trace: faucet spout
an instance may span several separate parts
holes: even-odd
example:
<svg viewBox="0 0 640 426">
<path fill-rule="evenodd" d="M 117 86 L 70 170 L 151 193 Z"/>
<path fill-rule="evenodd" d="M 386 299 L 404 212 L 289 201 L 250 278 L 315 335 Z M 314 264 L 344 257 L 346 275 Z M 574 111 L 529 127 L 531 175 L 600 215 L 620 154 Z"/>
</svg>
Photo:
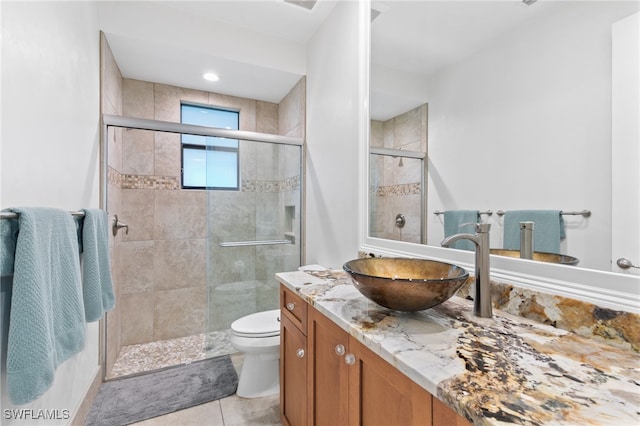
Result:
<svg viewBox="0 0 640 426">
<path fill-rule="evenodd" d="M 465 239 L 472 241 L 475 245 L 477 247 L 479 243 L 478 235 L 472 234 L 462 233 L 458 234 L 452 235 L 446 238 L 441 242 L 441 246 L 445 247 L 449 247 L 457 241 Z"/>
<path fill-rule="evenodd" d="M 444 239 L 440 244 L 444 247 L 448 247 L 455 242 L 462 239 L 466 239 L 472 241 L 475 246 L 475 286 L 474 309 L 474 314 L 479 317 L 488 318 L 492 318 L 492 306 L 489 267 L 489 248 L 490 250 L 489 238 L 490 224 L 476 224 L 476 234 L 469 234 L 463 233 L 450 236 Z"/>
</svg>

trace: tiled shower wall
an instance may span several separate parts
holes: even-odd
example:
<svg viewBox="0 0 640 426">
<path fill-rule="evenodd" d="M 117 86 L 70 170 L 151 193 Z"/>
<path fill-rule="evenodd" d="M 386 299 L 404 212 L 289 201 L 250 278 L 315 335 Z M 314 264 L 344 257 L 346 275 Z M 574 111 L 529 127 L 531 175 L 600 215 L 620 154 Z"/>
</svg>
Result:
<svg viewBox="0 0 640 426">
<path fill-rule="evenodd" d="M 421 197 L 421 172 L 422 164 L 421 160 L 378 155 L 371 155 L 369 187 L 370 217 L 370 235 L 374 237 L 420 243 L 421 231 L 420 227 Z M 427 103 L 384 122 L 372 120 L 370 124 L 370 141 L 372 147 L 390 148 L 412 151 L 427 152 Z M 405 225 L 402 229 L 396 226 L 395 219 L 397 214 L 402 214 L 405 218 Z"/>
<path fill-rule="evenodd" d="M 121 232 L 116 238 L 112 257 L 114 278 L 118 283 L 118 304 L 109 321 L 107 369 L 111 366 L 114 347 L 179 337 L 225 328 L 234 319 L 245 314 L 247 309 L 259 310 L 277 307 L 277 288 L 273 277 L 276 272 L 299 267 L 300 167 L 300 148 L 240 141 L 241 191 L 180 190 L 180 136 L 175 134 L 125 129 L 110 133 L 109 176 L 109 212 L 118 214 L 121 221 L 129 225 L 128 235 Z M 117 64 L 113 61 L 113 70 L 106 73 L 104 80 L 121 88 L 121 115 L 180 123 L 180 101 L 240 110 L 240 130 L 304 137 L 305 78 L 301 80 L 280 103 L 276 104 L 118 77 Z M 282 238 L 290 226 L 295 244 L 282 246 L 219 247 L 221 241 L 245 241 Z M 278 256 L 282 249 L 288 256 Z M 106 63 L 113 60 L 107 53 Z M 293 218 L 286 218 L 293 211 Z"/>
</svg>

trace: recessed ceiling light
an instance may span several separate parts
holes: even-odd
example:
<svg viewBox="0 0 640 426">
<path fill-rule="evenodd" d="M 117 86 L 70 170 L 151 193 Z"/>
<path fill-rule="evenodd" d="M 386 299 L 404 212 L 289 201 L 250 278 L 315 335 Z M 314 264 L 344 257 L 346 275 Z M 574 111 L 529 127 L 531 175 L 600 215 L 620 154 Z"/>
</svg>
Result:
<svg viewBox="0 0 640 426">
<path fill-rule="evenodd" d="M 219 76 L 217 74 L 209 72 L 203 74 L 203 78 L 208 81 L 213 81 L 211 82 L 217 81 L 219 80 Z"/>
</svg>

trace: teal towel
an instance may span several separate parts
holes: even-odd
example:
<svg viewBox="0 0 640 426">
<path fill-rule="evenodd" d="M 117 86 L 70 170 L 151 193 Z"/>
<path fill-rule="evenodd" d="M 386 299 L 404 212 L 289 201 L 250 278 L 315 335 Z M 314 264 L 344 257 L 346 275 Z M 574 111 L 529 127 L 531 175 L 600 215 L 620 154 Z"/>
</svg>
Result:
<svg viewBox="0 0 640 426">
<path fill-rule="evenodd" d="M 108 220 L 107 213 L 98 209 L 84 209 L 85 214 L 82 229 L 82 239 L 83 253 L 82 264 L 83 296 L 86 321 L 91 322 L 101 319 L 106 311 L 113 309 L 115 302 L 110 267 L 108 241 Z"/>
<path fill-rule="evenodd" d="M 564 221 L 560 210 L 515 210 L 506 212 L 504 218 L 504 228 L 503 249 L 520 250 L 520 232 L 519 223 L 523 221 L 530 221 L 534 222 L 534 231 L 533 235 L 535 252 L 560 253 L 560 241 L 566 237 L 565 232 Z"/>
<path fill-rule="evenodd" d="M 85 341 L 85 318 L 82 300 L 82 287 L 76 228 L 71 215 L 65 211 L 48 208 L 16 208 L 9 210 L 19 213 L 19 231 L 16 244 L 14 272 L 7 349 L 7 383 L 9 396 L 14 404 L 24 404 L 39 398 L 53 383 L 56 368 L 63 362 L 81 350 Z"/>
<path fill-rule="evenodd" d="M 14 267 L 15 249 L 19 228 L 18 223 L 18 219 L 0 219 L 0 277 L 10 276 L 13 275 Z M 81 223 L 82 219 L 74 217 L 74 221 L 77 229 L 79 248 L 80 252 L 82 251 L 81 230 Z"/>
<path fill-rule="evenodd" d="M 13 275 L 15 250 L 18 233 L 18 219 L 0 219 L 0 276 L 8 276 Z"/>
<path fill-rule="evenodd" d="M 444 212 L 444 228 L 445 238 L 455 234 L 464 233 L 473 233 L 473 225 L 479 222 L 479 210 L 448 210 Z M 475 251 L 475 245 L 472 241 L 466 240 L 458 240 L 449 247 L 457 249 Z"/>
</svg>

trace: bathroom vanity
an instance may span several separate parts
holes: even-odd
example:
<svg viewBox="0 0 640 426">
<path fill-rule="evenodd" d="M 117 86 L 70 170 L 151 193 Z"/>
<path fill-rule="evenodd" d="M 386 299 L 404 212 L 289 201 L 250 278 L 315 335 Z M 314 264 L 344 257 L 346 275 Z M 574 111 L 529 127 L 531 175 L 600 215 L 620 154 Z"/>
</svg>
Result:
<svg viewBox="0 0 640 426">
<path fill-rule="evenodd" d="M 281 325 L 281 421 L 286 425 L 346 425 L 350 424 L 419 425 L 468 425 L 469 423 L 372 351 L 298 296 L 290 289 L 282 284 L 281 289 L 282 310 Z M 434 423 L 429 421 L 438 418 Z"/>
<path fill-rule="evenodd" d="M 403 313 L 382 308 L 364 297 L 355 289 L 346 273 L 311 265 L 299 271 L 276 274 L 281 286 L 281 418 L 284 425 L 358 424 L 415 425 L 522 424 L 637 424 L 640 419 L 640 398 L 637 393 L 640 380 L 640 355 L 633 350 L 615 347 L 562 330 L 497 310 L 492 318 L 478 318 L 473 315 L 472 302 L 455 296 L 438 307 L 413 313 Z"/>
</svg>

